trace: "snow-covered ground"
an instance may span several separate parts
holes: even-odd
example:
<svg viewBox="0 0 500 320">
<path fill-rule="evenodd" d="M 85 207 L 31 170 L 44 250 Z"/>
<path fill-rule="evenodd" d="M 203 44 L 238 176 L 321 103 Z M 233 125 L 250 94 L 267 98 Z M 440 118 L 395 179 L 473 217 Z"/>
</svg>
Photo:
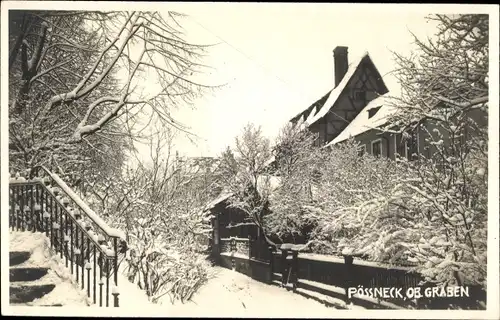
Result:
<svg viewBox="0 0 500 320">
<path fill-rule="evenodd" d="M 320 303 L 278 287 L 265 284 L 252 279 L 240 273 L 220 267 L 215 267 L 216 276 L 207 283 L 193 296 L 192 300 L 184 304 L 178 303 L 171 305 L 168 298 L 163 301 L 168 316 L 191 317 L 330 317 L 338 310 L 327 307 Z"/>
<path fill-rule="evenodd" d="M 252 279 L 240 273 L 220 267 L 214 267 L 214 276 L 195 293 L 191 301 L 185 303 L 177 302 L 172 304 L 166 294 L 157 305 L 150 302 L 144 291 L 128 281 L 124 274 L 119 273 L 120 311 L 130 311 L 132 315 L 149 314 L 160 314 L 164 316 L 193 317 L 331 317 L 337 310 L 275 286 L 268 285 Z M 32 266 L 50 266 L 51 270 L 46 279 L 56 283 L 56 288 L 49 294 L 33 305 L 61 303 L 65 306 L 78 307 L 85 307 L 89 302 L 86 296 L 86 292 L 80 290 L 76 285 L 71 274 L 59 257 L 50 254 L 48 239 L 42 233 L 20 232 L 10 232 L 10 251 L 32 251 L 32 256 L 25 264 Z M 92 305 L 91 310 L 95 309 L 96 305 Z"/>
</svg>

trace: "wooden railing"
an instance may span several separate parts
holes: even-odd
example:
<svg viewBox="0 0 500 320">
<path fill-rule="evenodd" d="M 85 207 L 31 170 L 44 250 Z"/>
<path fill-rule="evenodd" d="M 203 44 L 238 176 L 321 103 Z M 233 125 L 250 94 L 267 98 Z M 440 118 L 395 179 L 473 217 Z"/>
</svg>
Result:
<svg viewBox="0 0 500 320">
<path fill-rule="evenodd" d="M 86 289 L 88 297 L 93 299 L 93 303 L 102 306 L 110 307 L 110 293 L 113 297 L 113 307 L 119 307 L 118 272 L 118 264 L 119 254 L 124 254 L 127 249 L 124 234 L 118 230 L 111 228 L 76 195 L 64 182 L 59 176 L 42 167 L 37 167 L 32 170 L 25 172 L 25 177 L 20 173 L 10 178 L 9 189 L 9 225 L 12 230 L 36 232 L 44 232 L 49 239 L 51 249 L 64 260 L 65 266 L 69 269 L 82 290 Z"/>
<path fill-rule="evenodd" d="M 272 246 L 270 245 L 266 242 L 262 240 L 256 239 L 258 240 L 254 240 L 250 241 L 249 250 L 250 248 L 250 258 L 261 261 L 269 262 L 271 259 L 272 250 Z"/>
<path fill-rule="evenodd" d="M 229 252 L 236 253 L 249 257 L 250 253 L 249 244 L 249 240 L 245 238 L 239 238 L 232 237 L 228 238 L 221 238 L 221 253 L 225 252 Z"/>
<path fill-rule="evenodd" d="M 362 297 L 356 295 L 351 299 L 348 294 L 348 288 L 391 288 L 398 289 L 405 294 L 409 288 L 421 287 L 422 291 L 432 285 L 431 283 L 422 283 L 423 276 L 408 267 L 398 266 L 388 266 L 377 263 L 359 260 L 352 256 L 337 257 L 303 253 L 293 249 L 282 249 L 273 251 L 271 262 L 271 273 L 277 273 L 281 275 L 281 285 L 285 287 L 291 286 L 292 291 L 303 286 L 312 287 L 305 282 L 311 282 L 343 289 L 341 297 L 346 303 L 350 303 L 354 298 L 359 303 L 366 303 L 371 309 L 374 302 L 362 301 Z M 398 297 L 384 299 L 375 303 L 386 307 L 411 308 L 447 309 L 449 305 L 456 304 L 463 308 L 478 309 L 481 302 L 486 302 L 486 293 L 480 286 L 467 286 L 471 297 L 449 298 L 422 298 L 415 302 L 413 299 L 402 299 Z"/>
</svg>

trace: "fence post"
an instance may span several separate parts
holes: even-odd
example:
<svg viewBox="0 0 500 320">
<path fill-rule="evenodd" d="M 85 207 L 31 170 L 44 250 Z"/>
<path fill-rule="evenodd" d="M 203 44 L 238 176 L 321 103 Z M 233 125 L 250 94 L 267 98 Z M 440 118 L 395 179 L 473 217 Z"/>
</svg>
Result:
<svg viewBox="0 0 500 320">
<path fill-rule="evenodd" d="M 234 237 L 231 237 L 230 240 L 230 244 L 231 252 L 235 252 L 236 250 L 236 241 Z"/>
<path fill-rule="evenodd" d="M 273 282 L 274 272 L 274 250 L 273 246 L 269 245 L 268 248 L 270 254 L 269 265 L 270 274 L 269 275 L 269 283 L 271 283 Z"/>
<path fill-rule="evenodd" d="M 287 262 L 288 250 L 286 249 L 281 249 L 281 254 L 282 252 L 281 259 L 281 272 L 282 278 L 281 280 L 283 288 L 287 283 Z"/>
<path fill-rule="evenodd" d="M 253 258 L 252 257 L 253 243 L 252 239 L 251 234 L 248 234 L 248 249 L 249 259 Z"/>
<path fill-rule="evenodd" d="M 348 288 L 352 286 L 352 282 L 353 276 L 352 278 L 353 268 L 353 257 L 351 256 L 344 256 L 345 268 L 345 280 L 344 284 L 345 294 L 345 302 L 346 304 L 350 304 L 351 300 L 348 295 Z"/>
<path fill-rule="evenodd" d="M 230 240 L 230 246 L 232 254 L 231 260 L 232 266 L 232 270 L 235 270 L 235 261 L 234 254 L 236 250 L 236 242 L 234 237 L 231 237 Z"/>
<path fill-rule="evenodd" d="M 293 287 L 293 291 L 295 292 L 298 286 L 298 250 L 296 249 L 292 249 L 292 258 L 293 256 L 292 263 L 292 271 L 293 277 L 292 275 Z"/>
</svg>

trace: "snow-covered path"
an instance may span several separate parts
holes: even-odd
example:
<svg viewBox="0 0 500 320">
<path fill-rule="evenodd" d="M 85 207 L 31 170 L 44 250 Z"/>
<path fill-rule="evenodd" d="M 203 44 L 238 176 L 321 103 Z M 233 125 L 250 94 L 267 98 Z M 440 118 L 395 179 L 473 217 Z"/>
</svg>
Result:
<svg viewBox="0 0 500 320">
<path fill-rule="evenodd" d="M 215 276 L 199 289 L 194 295 L 191 301 L 185 303 L 177 302 L 172 305 L 167 294 L 157 305 L 149 301 L 144 291 L 128 281 L 123 273 L 119 273 L 120 305 L 120 311 L 129 311 L 135 315 L 147 314 L 152 313 L 166 317 L 316 317 L 331 317 L 339 311 L 312 300 L 278 287 L 259 282 L 243 274 L 221 267 L 214 267 L 213 272 Z M 52 273 L 57 271 L 58 277 L 53 277 L 56 281 L 57 285 L 53 292 L 33 305 L 60 303 L 64 306 L 71 306 L 73 315 L 76 307 L 83 307 L 85 311 L 100 309 L 112 312 L 114 308 L 101 308 L 96 305 L 87 306 L 90 302 L 87 298 L 85 292 L 79 289 L 69 271 L 60 260 L 58 256 L 50 254 L 48 249 L 49 243 L 44 234 L 27 232 L 10 232 L 9 245 L 11 251 L 21 251 L 26 250 L 32 252 L 32 257 L 27 263 L 36 266 L 50 266 Z"/>
<path fill-rule="evenodd" d="M 217 275 L 201 288 L 193 297 L 192 301 L 183 304 L 177 303 L 171 306 L 168 298 L 163 303 L 168 316 L 195 317 L 300 317 L 332 317 L 338 310 L 327 307 L 320 303 L 278 287 L 265 284 L 252 279 L 240 273 L 220 267 L 215 267 Z"/>
</svg>

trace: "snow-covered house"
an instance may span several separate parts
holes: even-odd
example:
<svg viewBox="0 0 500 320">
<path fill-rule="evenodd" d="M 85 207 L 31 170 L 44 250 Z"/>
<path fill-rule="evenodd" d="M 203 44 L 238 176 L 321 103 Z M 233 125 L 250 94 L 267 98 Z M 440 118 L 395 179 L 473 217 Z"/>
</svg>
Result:
<svg viewBox="0 0 500 320">
<path fill-rule="evenodd" d="M 328 147 L 345 141 L 353 137 L 359 144 L 361 149 L 360 152 L 364 152 L 389 158 L 393 160 L 399 155 L 410 160 L 415 159 L 415 155 L 420 155 L 430 158 L 436 151 L 436 143 L 440 142 L 446 145 L 451 145 L 449 133 L 441 128 L 434 119 L 424 119 L 420 121 L 421 125 L 411 130 L 408 130 L 402 133 L 400 128 L 391 123 L 391 116 L 397 112 L 397 109 L 391 105 L 390 99 L 385 95 L 372 100 L 349 124 L 344 130 L 331 141 L 327 143 L 324 147 Z M 478 127 L 486 128 L 488 124 L 487 114 L 482 107 L 484 103 L 476 103 L 466 114 Z M 470 127 L 462 128 L 461 135 L 462 140 L 473 135 L 474 128 Z M 441 108 L 437 108 L 435 112 L 442 112 Z M 441 135 L 439 139 L 435 130 Z"/>
<path fill-rule="evenodd" d="M 435 151 L 435 147 L 428 141 L 436 139 L 428 134 L 436 129 L 436 124 L 429 120 L 423 121 L 424 131 L 420 128 L 404 133 L 395 133 L 400 129 L 390 124 L 390 118 L 397 110 L 390 101 L 389 91 L 371 58 L 367 52 L 349 64 L 347 47 L 338 46 L 333 50 L 334 58 L 334 71 L 335 81 L 333 89 L 329 91 L 322 97 L 290 120 L 292 124 L 301 126 L 301 128 L 309 130 L 317 136 L 315 143 L 319 147 L 329 147 L 353 138 L 360 144 L 360 151 L 389 158 L 395 159 L 397 154 L 411 160 L 415 154 L 422 154 L 429 158 Z M 487 127 L 487 113 L 476 107 L 467 114 L 480 126 Z M 463 137 L 468 136 L 465 131 Z M 383 128 L 391 130 L 381 130 Z"/>
<path fill-rule="evenodd" d="M 394 160 L 397 154 L 410 159 L 412 154 L 419 153 L 419 135 L 415 133 L 409 133 L 405 139 L 401 133 L 395 133 L 390 131 L 385 132 L 381 129 L 387 126 L 394 130 L 389 123 L 391 115 L 396 112 L 395 108 L 389 103 L 387 95 L 382 95 L 370 101 L 344 129 L 344 130 L 324 146 L 327 147 L 343 142 L 353 137 L 360 145 L 360 152 L 367 152 L 371 154 L 386 157 Z"/>
<path fill-rule="evenodd" d="M 389 102 L 389 91 L 368 52 L 366 52 L 349 64 L 348 47 L 338 46 L 333 50 L 335 83 L 333 89 L 329 91 L 322 97 L 310 106 L 290 120 L 292 124 L 301 126 L 301 128 L 309 130 L 318 136 L 315 143 L 319 147 L 326 147 L 341 143 L 353 137 L 360 145 L 360 151 L 395 159 L 396 154 L 410 158 L 412 154 L 419 152 L 419 134 L 411 133 L 404 139 L 402 134 L 397 134 L 389 132 L 383 132 L 380 128 L 386 126 L 391 116 L 396 110 Z"/>
<path fill-rule="evenodd" d="M 292 124 L 302 126 L 317 135 L 316 142 L 317 146 L 323 146 L 329 143 L 346 130 L 354 119 L 361 113 L 370 110 L 370 115 L 378 113 L 378 104 L 380 97 L 388 93 L 388 89 L 385 84 L 378 70 L 367 52 L 349 64 L 347 47 L 339 46 L 333 50 L 334 62 L 334 72 L 335 80 L 334 87 L 318 100 L 290 120 Z"/>
</svg>

